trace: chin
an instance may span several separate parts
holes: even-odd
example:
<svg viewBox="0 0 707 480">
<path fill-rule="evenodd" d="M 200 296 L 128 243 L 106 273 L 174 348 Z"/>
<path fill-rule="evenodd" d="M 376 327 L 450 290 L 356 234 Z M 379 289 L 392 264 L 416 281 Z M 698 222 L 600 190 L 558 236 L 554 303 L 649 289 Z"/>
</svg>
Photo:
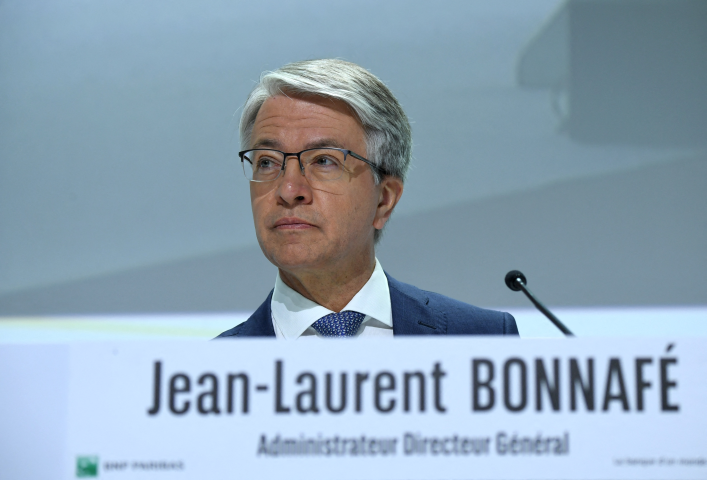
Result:
<svg viewBox="0 0 707 480">
<path fill-rule="evenodd" d="M 287 271 L 311 267 L 320 263 L 326 256 L 324 253 L 315 249 L 315 245 L 311 245 L 300 243 L 290 243 L 270 248 L 268 246 L 260 245 L 267 259 L 277 267 Z"/>
</svg>

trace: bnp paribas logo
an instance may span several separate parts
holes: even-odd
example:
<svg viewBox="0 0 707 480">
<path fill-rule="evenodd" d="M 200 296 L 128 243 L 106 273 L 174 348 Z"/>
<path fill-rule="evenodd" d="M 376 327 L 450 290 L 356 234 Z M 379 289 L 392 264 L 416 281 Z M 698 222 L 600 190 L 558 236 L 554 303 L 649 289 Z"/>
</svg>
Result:
<svg viewBox="0 0 707 480">
<path fill-rule="evenodd" d="M 76 471 L 76 477 L 98 477 L 98 468 L 99 460 L 98 456 L 77 456 Z"/>
</svg>

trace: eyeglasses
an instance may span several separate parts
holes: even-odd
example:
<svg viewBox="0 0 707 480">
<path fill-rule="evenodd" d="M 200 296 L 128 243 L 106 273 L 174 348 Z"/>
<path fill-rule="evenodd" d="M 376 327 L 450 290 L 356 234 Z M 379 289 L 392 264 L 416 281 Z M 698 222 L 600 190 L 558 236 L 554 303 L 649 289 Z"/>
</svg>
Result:
<svg viewBox="0 0 707 480">
<path fill-rule="evenodd" d="M 345 162 L 349 155 L 368 164 L 376 172 L 382 175 L 386 174 L 382 169 L 370 161 L 349 150 L 336 148 L 318 148 L 304 150 L 297 153 L 288 153 L 271 149 L 253 149 L 239 152 L 245 176 L 250 182 L 267 182 L 275 180 L 283 174 L 286 166 L 286 159 L 290 157 L 297 157 L 301 173 L 310 180 L 319 181 L 331 181 L 340 179 L 345 169 Z"/>
</svg>

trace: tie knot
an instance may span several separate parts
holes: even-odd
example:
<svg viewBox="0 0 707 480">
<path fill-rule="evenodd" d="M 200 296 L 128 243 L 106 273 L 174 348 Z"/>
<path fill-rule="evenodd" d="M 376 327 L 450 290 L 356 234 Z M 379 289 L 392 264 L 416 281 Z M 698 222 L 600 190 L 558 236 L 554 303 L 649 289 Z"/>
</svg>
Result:
<svg viewBox="0 0 707 480">
<path fill-rule="evenodd" d="M 325 316 L 314 322 L 312 326 L 322 337 L 353 337 L 358 331 L 365 317 L 365 314 L 352 311 L 344 311 L 337 313 L 333 313 Z"/>
</svg>

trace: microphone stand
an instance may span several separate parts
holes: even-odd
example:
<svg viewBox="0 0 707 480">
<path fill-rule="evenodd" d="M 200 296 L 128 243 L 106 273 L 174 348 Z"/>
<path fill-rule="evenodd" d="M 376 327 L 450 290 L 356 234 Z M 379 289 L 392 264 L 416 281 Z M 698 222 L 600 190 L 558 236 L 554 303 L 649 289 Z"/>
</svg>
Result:
<svg viewBox="0 0 707 480">
<path fill-rule="evenodd" d="M 516 291 L 522 290 L 524 293 L 537 309 L 543 313 L 555 326 L 567 336 L 571 338 L 574 334 L 548 309 L 539 301 L 527 287 L 527 281 L 524 275 L 520 271 L 514 270 L 507 274 L 505 280 L 506 284 L 511 290 Z"/>
</svg>

